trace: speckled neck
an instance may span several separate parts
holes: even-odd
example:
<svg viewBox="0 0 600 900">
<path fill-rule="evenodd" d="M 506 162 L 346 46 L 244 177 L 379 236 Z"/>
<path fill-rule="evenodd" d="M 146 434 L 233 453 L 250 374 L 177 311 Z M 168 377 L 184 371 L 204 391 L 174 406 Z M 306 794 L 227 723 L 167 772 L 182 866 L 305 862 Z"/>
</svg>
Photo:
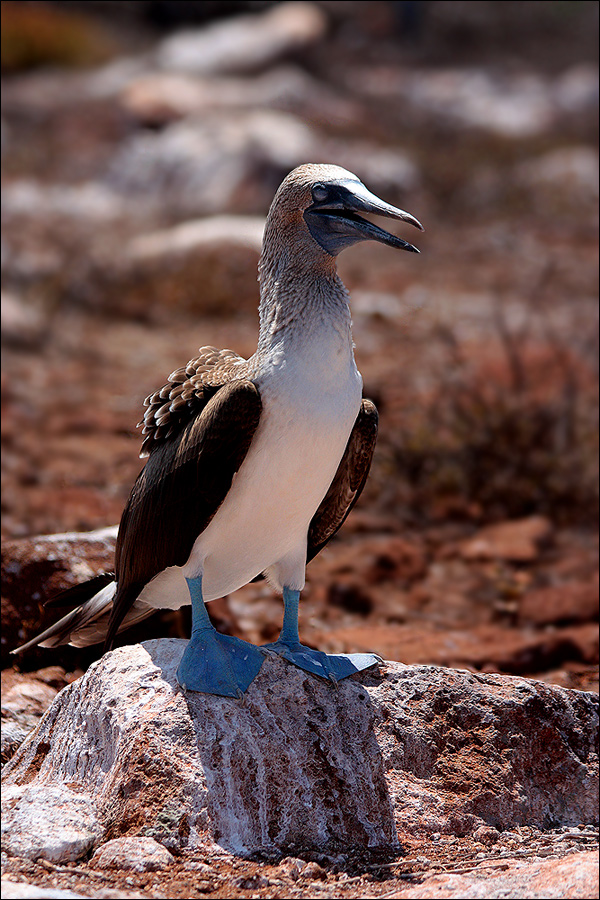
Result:
<svg viewBox="0 0 600 900">
<path fill-rule="evenodd" d="M 338 275 L 335 260 L 323 251 L 310 236 L 307 229 L 302 227 L 280 231 L 268 219 L 259 266 L 260 298 L 259 315 L 260 319 L 259 352 L 264 352 L 287 333 L 291 337 L 294 333 L 310 335 L 328 326 L 352 347 L 351 324 L 348 291 Z"/>
</svg>

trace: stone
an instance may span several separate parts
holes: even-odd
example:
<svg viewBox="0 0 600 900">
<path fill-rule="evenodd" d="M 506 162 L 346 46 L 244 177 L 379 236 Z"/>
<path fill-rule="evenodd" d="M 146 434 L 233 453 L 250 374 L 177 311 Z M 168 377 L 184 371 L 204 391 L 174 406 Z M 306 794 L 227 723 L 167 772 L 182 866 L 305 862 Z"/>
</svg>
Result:
<svg viewBox="0 0 600 900">
<path fill-rule="evenodd" d="M 42 604 L 60 591 L 90 578 L 102 571 L 111 571 L 114 564 L 114 552 L 117 530 L 116 526 L 89 532 L 73 532 L 7 541 L 2 543 L 2 666 L 10 665 L 14 660 L 8 653 L 57 620 L 57 610 L 44 610 Z"/>
<path fill-rule="evenodd" d="M 598 572 L 594 579 L 587 582 L 573 582 L 540 588 L 535 588 L 524 593 L 519 599 L 519 618 L 522 622 L 543 625 L 568 622 L 581 622 L 592 621 L 598 618 Z"/>
<path fill-rule="evenodd" d="M 2 292 L 0 308 L 1 312 L 1 327 L 2 343 L 13 347 L 33 349 L 41 345 L 44 337 L 46 324 L 45 317 L 39 309 L 12 293 Z"/>
<path fill-rule="evenodd" d="M 8 717 L 3 715 L 1 722 L 1 758 L 2 766 L 9 760 L 38 722 L 38 718 L 33 716 L 12 716 Z"/>
<path fill-rule="evenodd" d="M 354 66 L 344 75 L 350 90 L 364 97 L 380 100 L 394 98 L 393 106 L 404 119 L 415 118 L 421 123 L 436 121 L 447 128 L 476 130 L 505 139 L 522 140 L 546 133 L 576 115 L 589 114 L 598 104 L 598 71 L 596 66 L 575 66 L 555 79 L 533 71 L 509 73 L 481 67 L 433 69 L 412 69 Z"/>
<path fill-rule="evenodd" d="M 489 826 L 482 825 L 475 829 L 473 833 L 473 839 L 478 842 L 487 845 L 495 844 L 498 841 L 500 834 L 497 829 Z"/>
<path fill-rule="evenodd" d="M 40 218 L 49 219 L 55 222 L 67 220 L 71 220 L 79 227 L 94 229 L 104 226 L 114 226 L 115 222 L 125 218 L 130 214 L 130 209 L 119 194 L 113 191 L 102 182 L 90 181 L 76 187 L 68 185 L 48 185 L 32 179 L 17 179 L 10 182 L 5 189 L 3 199 L 3 215 L 10 217 Z"/>
<path fill-rule="evenodd" d="M 92 665 L 83 677 L 60 692 L 41 722 L 4 768 L 5 819 L 11 854 L 73 860 L 112 838 L 149 836 L 172 851 L 196 850 L 217 844 L 239 855 L 269 851 L 296 856 L 299 849 L 328 853 L 361 849 L 396 849 L 397 833 L 465 835 L 484 825 L 499 830 L 523 824 L 546 828 L 594 821 L 597 811 L 597 697 L 520 678 L 391 663 L 333 686 L 271 656 L 241 702 L 214 696 L 181 692 L 174 675 L 186 641 L 162 639 L 114 650 Z M 64 826 L 65 804 L 70 818 Z"/>
<path fill-rule="evenodd" d="M 220 315 L 238 314 L 245 310 L 255 315 L 259 299 L 257 268 L 261 250 L 264 218 L 256 216 L 216 216 L 184 222 L 172 228 L 146 234 L 132 240 L 123 253 L 122 285 L 111 292 L 121 306 L 126 305 L 130 312 L 150 307 L 170 315 L 174 309 Z"/>
<path fill-rule="evenodd" d="M 41 744 L 36 747 L 37 758 L 31 762 L 31 771 L 29 775 L 23 774 L 22 783 L 9 785 L 3 791 L 3 810 L 2 833 L 3 848 L 10 854 L 33 860 L 41 858 L 54 863 L 75 861 L 88 854 L 102 837 L 103 829 L 95 811 L 93 799 L 78 786 L 76 790 L 72 790 L 64 783 L 53 785 L 45 785 L 41 792 L 34 781 L 27 783 L 27 778 L 34 774 L 39 761 L 43 759 L 49 748 L 48 744 Z"/>
<path fill-rule="evenodd" d="M 287 64 L 272 68 L 254 77 L 210 77 L 168 72 L 151 72 L 134 79 L 124 87 L 117 98 L 128 116 L 147 126 L 160 127 L 177 120 L 217 110 L 234 114 L 241 110 L 265 108 L 294 114 L 321 126 L 362 126 L 365 118 L 362 106 L 325 83 L 314 78 L 298 66 Z"/>
<path fill-rule="evenodd" d="M 465 559 L 474 560 L 501 559 L 516 562 L 533 562 L 538 558 L 541 547 L 551 539 L 553 531 L 551 522 L 543 516 L 534 516 L 523 519 L 508 521 L 482 527 L 474 537 L 467 540 L 461 546 L 461 554 Z"/>
<path fill-rule="evenodd" d="M 598 660 L 598 629 L 595 623 L 584 623 L 557 630 L 535 630 L 531 628 L 499 628 L 492 624 L 473 625 L 469 628 L 451 628 L 445 626 L 388 623 L 384 625 L 373 625 L 367 623 L 338 628 L 331 636 L 330 648 L 338 652 L 369 652 L 374 648 L 387 659 L 400 659 L 409 664 L 431 664 L 516 674 L 534 674 L 573 660 L 596 664 Z"/>
<path fill-rule="evenodd" d="M 535 900 L 586 900 L 598 896 L 598 851 L 587 851 L 558 859 L 497 860 L 478 867 L 473 865 L 471 871 L 429 875 L 417 887 L 408 887 L 398 895 L 407 900 L 476 900 L 521 900 L 525 897 Z"/>
<path fill-rule="evenodd" d="M 554 150 L 528 160 L 517 167 L 515 173 L 516 180 L 520 187 L 534 188 L 540 187 L 569 196 L 576 203 L 596 201 L 600 192 L 599 161 L 598 151 L 591 146 L 577 145 Z"/>
<path fill-rule="evenodd" d="M 121 143 L 109 166 L 106 177 L 111 188 L 135 199 L 135 205 L 141 199 L 180 218 L 186 218 L 227 213 L 267 212 L 273 192 L 282 176 L 295 166 L 297 158 L 312 159 L 311 149 L 315 146 L 311 127 L 293 115 L 275 111 L 250 109 L 228 116 L 216 111 L 176 122 L 160 131 L 136 133 Z"/>
<path fill-rule="evenodd" d="M 111 868 L 136 872 L 142 872 L 155 871 L 164 868 L 172 863 L 174 858 L 168 850 L 151 837 L 124 837 L 111 840 L 101 846 L 94 854 L 91 860 L 91 865 L 100 868 Z"/>
<path fill-rule="evenodd" d="M 369 141 L 330 137 L 297 115 L 263 107 L 244 107 L 228 113 L 217 109 L 181 119 L 160 130 L 135 133 L 119 146 L 108 167 L 106 179 L 111 189 L 140 202 L 182 219 L 226 213 L 266 213 L 274 193 L 283 177 L 296 166 L 307 161 L 331 162 L 353 171 L 366 182 L 373 191 L 389 196 L 417 188 L 421 171 L 401 149 L 383 149 Z"/>
<path fill-rule="evenodd" d="M 1 892 L 3 900 L 88 900 L 84 895 L 63 889 L 45 888 L 41 888 L 27 882 L 13 882 L 3 879 L 1 883 Z"/>
<path fill-rule="evenodd" d="M 1 756 L 3 764 L 8 761 L 26 737 L 35 727 L 61 687 L 67 683 L 64 670 L 59 667 L 50 667 L 56 670 L 58 684 L 45 683 L 40 676 L 43 671 L 34 675 L 22 674 L 9 670 L 2 670 Z"/>
<path fill-rule="evenodd" d="M 19 681 L 2 694 L 2 709 L 11 713 L 28 713 L 41 717 L 56 695 L 59 690 L 33 679 L 29 679 L 22 675 Z"/>
<path fill-rule="evenodd" d="M 314 43 L 324 36 L 326 28 L 326 18 L 316 4 L 304 2 L 291 2 L 284 4 L 279 4 L 258 15 L 239 16 L 215 22 L 198 29 L 182 31 L 165 39 L 157 49 L 155 56 L 159 66 L 166 70 L 212 74 L 231 72 L 243 73 L 253 71 L 269 64 L 291 52 Z"/>
</svg>

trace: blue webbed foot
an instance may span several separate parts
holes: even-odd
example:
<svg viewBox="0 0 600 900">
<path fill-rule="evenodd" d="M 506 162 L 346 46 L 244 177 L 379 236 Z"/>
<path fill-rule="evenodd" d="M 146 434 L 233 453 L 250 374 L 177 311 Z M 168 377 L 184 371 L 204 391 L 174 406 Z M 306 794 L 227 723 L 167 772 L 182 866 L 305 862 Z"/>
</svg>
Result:
<svg viewBox="0 0 600 900">
<path fill-rule="evenodd" d="M 348 654 L 328 654 L 310 648 L 300 643 L 298 632 L 299 591 L 285 587 L 283 591 L 284 605 L 284 619 L 281 633 L 277 641 L 263 646 L 261 650 L 266 653 L 275 652 L 291 663 L 311 673 L 335 683 L 351 675 L 377 664 L 381 659 L 377 655 L 364 653 Z"/>
<path fill-rule="evenodd" d="M 258 674 L 264 660 L 264 656 L 257 647 L 243 640 L 208 629 L 193 635 L 185 650 L 177 671 L 177 680 L 184 690 L 193 691 L 240 698 Z"/>
<path fill-rule="evenodd" d="M 283 658 L 306 671 L 335 683 L 355 673 L 375 665 L 382 660 L 374 654 L 359 653 L 351 654 L 328 654 L 308 647 L 297 641 L 289 642 L 280 640 L 263 646 L 262 650 L 275 652 Z"/>
<path fill-rule="evenodd" d="M 192 605 L 192 636 L 184 652 L 177 671 L 177 680 L 184 690 L 241 698 L 259 672 L 265 657 L 259 649 L 250 643 L 235 637 L 218 633 L 211 622 L 202 597 L 202 581 L 199 577 L 187 579 Z"/>
</svg>

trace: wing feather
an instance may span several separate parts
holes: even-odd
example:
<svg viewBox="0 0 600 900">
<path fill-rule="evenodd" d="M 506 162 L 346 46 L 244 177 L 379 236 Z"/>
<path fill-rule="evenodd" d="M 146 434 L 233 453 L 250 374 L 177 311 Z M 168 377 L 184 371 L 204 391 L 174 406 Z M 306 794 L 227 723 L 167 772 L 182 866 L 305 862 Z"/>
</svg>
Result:
<svg viewBox="0 0 600 900">
<path fill-rule="evenodd" d="M 361 407 L 336 474 L 324 498 L 311 521 L 308 532 L 307 562 L 314 558 L 340 528 L 361 494 L 367 479 L 371 464 L 377 436 L 378 422 L 378 412 L 371 400 L 363 399 Z"/>
<path fill-rule="evenodd" d="M 196 539 L 209 523 L 225 498 L 235 475 L 246 455 L 259 422 L 262 406 L 258 389 L 250 380 L 242 379 L 221 386 L 200 412 L 177 433 L 156 446 L 135 483 L 121 520 L 115 553 L 115 567 L 118 586 L 106 639 L 106 648 L 110 646 L 122 620 L 145 584 L 163 569 L 186 562 Z"/>
</svg>

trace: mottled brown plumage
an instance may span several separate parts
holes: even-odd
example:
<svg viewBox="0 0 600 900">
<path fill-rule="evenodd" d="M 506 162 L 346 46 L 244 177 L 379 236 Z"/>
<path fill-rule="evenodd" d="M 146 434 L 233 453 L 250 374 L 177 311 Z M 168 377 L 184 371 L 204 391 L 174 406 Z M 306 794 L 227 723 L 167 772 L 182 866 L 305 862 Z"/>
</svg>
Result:
<svg viewBox="0 0 600 900">
<path fill-rule="evenodd" d="M 139 457 L 145 458 L 163 441 L 179 430 L 202 411 L 207 403 L 221 387 L 234 379 L 247 378 L 251 376 L 251 367 L 248 361 L 229 349 L 220 350 L 211 346 L 200 347 L 198 356 L 168 375 L 167 383 L 147 397 L 144 402 L 145 410 L 143 419 L 138 423 L 145 437 Z"/>
</svg>

